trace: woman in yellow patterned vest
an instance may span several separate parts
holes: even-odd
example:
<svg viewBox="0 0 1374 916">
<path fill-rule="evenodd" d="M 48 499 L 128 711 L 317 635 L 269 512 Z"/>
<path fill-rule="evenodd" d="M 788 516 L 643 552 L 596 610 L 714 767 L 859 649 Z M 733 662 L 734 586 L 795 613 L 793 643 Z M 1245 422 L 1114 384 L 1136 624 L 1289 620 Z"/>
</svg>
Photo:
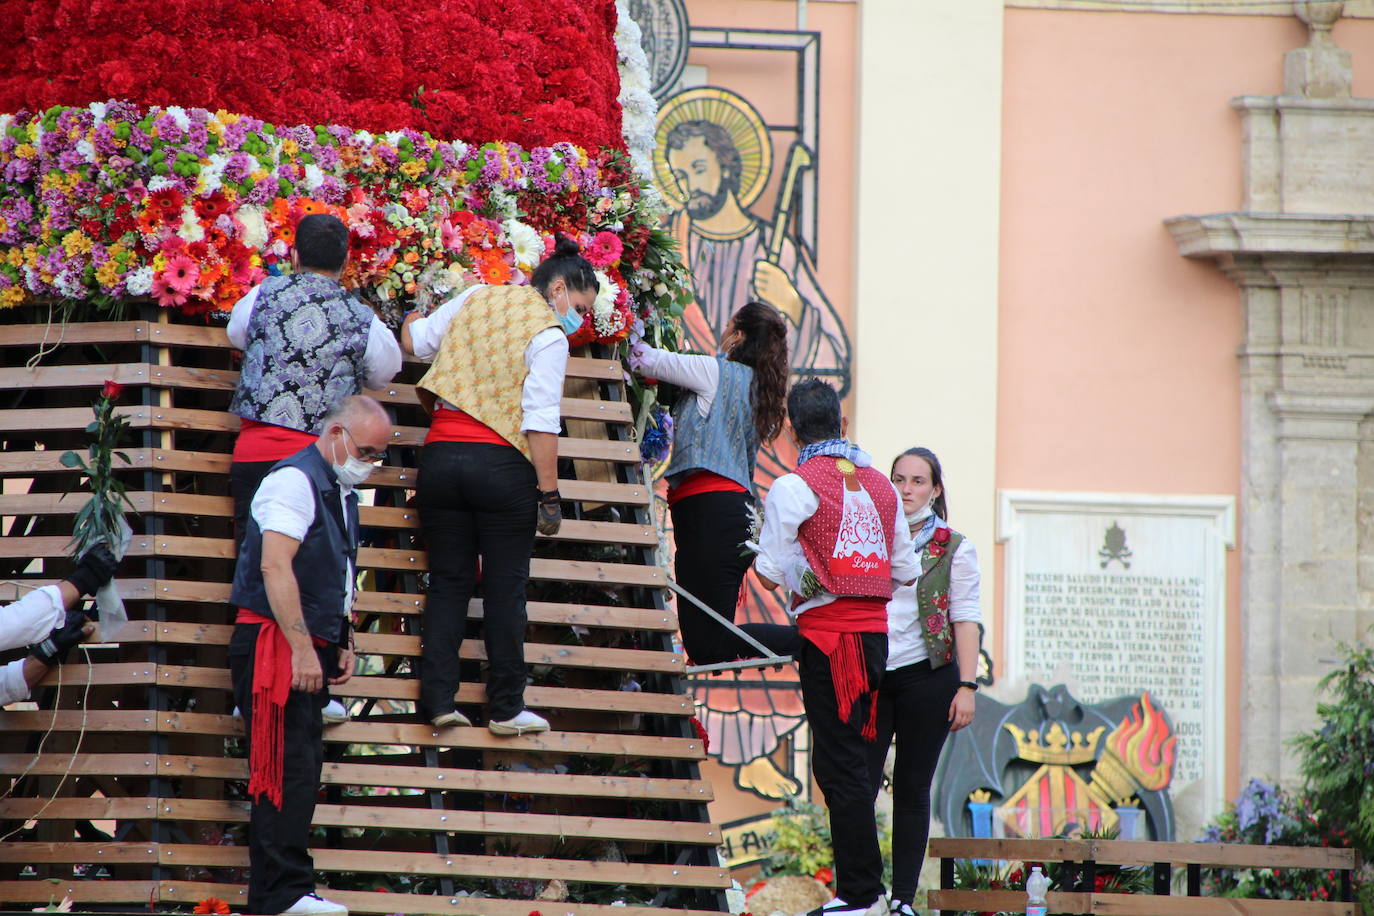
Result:
<svg viewBox="0 0 1374 916">
<path fill-rule="evenodd" d="M 892 780 L 893 810 L 893 881 L 889 910 L 895 916 L 914 916 L 913 902 L 929 831 L 931 782 L 946 735 L 967 725 L 973 720 L 980 635 L 980 570 L 973 544 L 947 525 L 948 512 L 941 464 L 932 450 L 912 447 L 895 459 L 890 477 L 902 500 L 902 507 L 923 572 L 913 585 L 896 588 L 888 607 L 889 653 L 878 701 L 877 739 L 870 747 L 870 768 L 875 794 L 880 787 L 888 749 L 895 734 L 896 750 Z"/>
<path fill-rule="evenodd" d="M 426 316 L 408 315 L 402 329 L 402 347 L 433 364 L 417 386 L 422 401 L 432 412 L 431 428 L 421 452 L 416 501 L 429 555 L 430 581 L 422 623 L 419 715 L 437 727 L 471 726 L 470 719 L 454 707 L 459 680 L 459 650 L 465 634 L 469 603 L 477 587 L 479 557 L 484 601 L 483 630 L 489 667 L 486 719 L 493 734 L 510 735 L 547 731 L 550 723 L 524 706 L 526 591 L 535 533 L 556 534 L 562 519 L 557 484 L 557 441 L 561 427 L 560 406 L 568 354 L 566 335 L 580 327 L 600 288 L 593 269 L 572 240 L 560 238 L 553 253 L 533 272 L 530 286 L 473 286 Z"/>
</svg>

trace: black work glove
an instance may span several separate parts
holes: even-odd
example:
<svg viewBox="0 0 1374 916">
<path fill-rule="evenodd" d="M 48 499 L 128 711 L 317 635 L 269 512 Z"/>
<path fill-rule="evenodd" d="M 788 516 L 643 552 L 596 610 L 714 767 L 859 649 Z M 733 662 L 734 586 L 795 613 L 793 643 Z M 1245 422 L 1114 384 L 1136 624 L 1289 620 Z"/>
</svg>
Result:
<svg viewBox="0 0 1374 916">
<path fill-rule="evenodd" d="M 66 614 L 64 624 L 56 628 L 41 642 L 30 647 L 30 654 L 50 667 L 65 663 L 70 648 L 84 641 L 86 634 L 82 631 L 88 622 L 81 610 L 68 610 Z"/>
<path fill-rule="evenodd" d="M 68 579 L 82 596 L 94 595 L 96 591 L 113 577 L 118 561 L 108 547 L 103 544 L 97 544 L 86 552 L 78 561 L 76 570 Z"/>
<path fill-rule="evenodd" d="M 550 536 L 557 534 L 561 527 L 562 516 L 560 496 L 557 490 L 540 493 L 538 505 L 536 526 L 539 534 Z"/>
</svg>

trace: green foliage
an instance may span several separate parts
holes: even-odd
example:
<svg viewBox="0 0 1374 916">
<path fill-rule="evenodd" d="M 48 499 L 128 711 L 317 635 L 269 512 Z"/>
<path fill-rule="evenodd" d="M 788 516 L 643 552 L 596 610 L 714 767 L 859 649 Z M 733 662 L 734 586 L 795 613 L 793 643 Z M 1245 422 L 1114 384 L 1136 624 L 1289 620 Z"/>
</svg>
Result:
<svg viewBox="0 0 1374 916">
<path fill-rule="evenodd" d="M 823 806 L 792 796 L 787 799 L 785 807 L 774 814 L 771 820 L 775 835 L 772 843 L 770 859 L 763 864 L 762 873 L 764 877 L 779 875 L 797 875 L 814 877 L 824 869 L 833 872 L 834 860 L 830 829 L 829 813 Z M 879 814 L 877 818 L 880 850 L 884 864 L 884 885 L 891 886 L 892 831 L 884 816 Z"/>
<path fill-rule="evenodd" d="M 1367 861 L 1374 853 L 1374 705 L 1374 647 L 1341 645 L 1344 666 L 1327 674 L 1319 684 L 1329 697 L 1317 705 L 1317 714 L 1322 723 L 1318 728 L 1293 738 L 1292 745 L 1301 756 L 1300 768 L 1311 803 L 1331 824 L 1349 834 L 1350 844 L 1359 849 Z"/>
<path fill-rule="evenodd" d="M 114 548 L 120 541 L 119 523 L 126 507 L 133 509 L 126 496 L 124 484 L 114 476 L 114 459 L 118 458 L 127 466 L 130 462 L 126 453 L 117 450 L 129 427 L 128 419 L 114 414 L 114 398 L 118 396 L 120 386 L 107 381 L 101 397 L 93 406 L 95 420 L 87 426 L 86 432 L 92 436 L 85 459 L 76 451 L 67 451 L 59 459 L 63 466 L 79 470 L 89 483 L 91 497 L 76 514 L 70 551 L 73 556 L 79 556 L 100 542 Z"/>
<path fill-rule="evenodd" d="M 834 863 L 828 811 L 823 807 L 794 796 L 788 798 L 785 807 L 773 815 L 772 824 L 775 834 L 771 857 L 764 867 L 764 875 L 794 875 L 813 876 L 823 868 L 833 869 Z"/>
</svg>

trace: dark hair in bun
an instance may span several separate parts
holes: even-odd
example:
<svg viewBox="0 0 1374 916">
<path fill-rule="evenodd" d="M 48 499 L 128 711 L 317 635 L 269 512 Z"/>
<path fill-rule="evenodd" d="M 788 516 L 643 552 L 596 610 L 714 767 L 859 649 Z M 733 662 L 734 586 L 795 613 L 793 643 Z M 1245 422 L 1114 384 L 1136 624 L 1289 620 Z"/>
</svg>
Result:
<svg viewBox="0 0 1374 916">
<path fill-rule="evenodd" d="M 594 269 L 588 260 L 582 256 L 579 244 L 561 233 L 555 236 L 555 248 L 534 271 L 530 282 L 547 299 L 549 288 L 554 281 L 561 278 L 569 289 L 581 292 L 586 291 L 598 292 L 599 286 Z"/>
</svg>

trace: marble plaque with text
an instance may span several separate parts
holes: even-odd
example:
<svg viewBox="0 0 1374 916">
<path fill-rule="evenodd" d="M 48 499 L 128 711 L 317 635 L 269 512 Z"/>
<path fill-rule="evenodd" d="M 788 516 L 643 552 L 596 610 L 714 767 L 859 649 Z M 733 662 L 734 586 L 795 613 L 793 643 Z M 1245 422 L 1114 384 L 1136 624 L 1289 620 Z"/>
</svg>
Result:
<svg viewBox="0 0 1374 916">
<path fill-rule="evenodd" d="M 999 540 L 1005 543 L 1005 678 L 1011 683 L 1067 683 L 1077 698 L 1093 703 L 1146 690 L 1169 715 L 1178 738 L 1171 793 L 1179 810 L 1180 826 L 1203 820 L 1222 807 L 1225 769 L 1225 665 L 1226 551 L 1234 546 L 1235 500 L 1228 496 L 1173 496 L 1005 491 L 1000 494 Z"/>
</svg>

